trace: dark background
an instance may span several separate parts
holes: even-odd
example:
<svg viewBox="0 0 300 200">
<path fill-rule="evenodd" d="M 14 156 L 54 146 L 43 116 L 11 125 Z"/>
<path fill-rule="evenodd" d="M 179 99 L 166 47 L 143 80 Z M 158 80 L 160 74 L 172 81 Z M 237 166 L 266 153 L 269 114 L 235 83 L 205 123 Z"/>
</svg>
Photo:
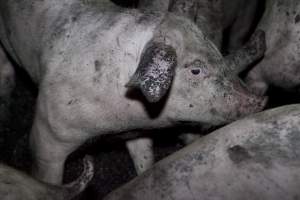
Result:
<svg viewBox="0 0 300 200">
<path fill-rule="evenodd" d="M 89 141 L 78 150 L 71 155 L 67 161 L 65 173 L 65 182 L 69 182 L 78 176 L 81 171 L 81 159 L 86 154 L 92 155 L 95 159 L 95 166 L 96 170 L 95 175 L 88 188 L 78 199 L 100 199 L 109 192 L 136 176 L 132 163 L 126 150 L 124 144 L 124 140 L 116 137 L 106 136 L 107 137 L 95 138 Z M 12 96 L 12 101 L 9 107 L 10 115 L 4 120 L 0 122 L 0 161 L 29 173 L 31 162 L 30 152 L 28 146 L 28 138 L 34 114 L 34 106 L 37 93 L 37 88 L 32 82 L 26 73 L 21 69 L 16 67 L 17 80 L 15 89 Z M 158 134 L 154 134 L 155 142 L 155 147 L 156 161 L 167 155 L 177 150 L 183 146 L 176 137 L 170 137 L 164 133 L 164 137 Z M 290 92 L 282 91 L 277 88 L 271 88 L 268 94 L 270 97 L 268 108 L 299 102 L 299 95 Z M 136 6 L 136 1 L 130 0 L 114 0 L 117 4 L 124 6 L 132 7 Z M 263 2 L 258 13 L 257 23 L 263 10 Z M 170 134 L 173 134 L 171 129 Z"/>
</svg>

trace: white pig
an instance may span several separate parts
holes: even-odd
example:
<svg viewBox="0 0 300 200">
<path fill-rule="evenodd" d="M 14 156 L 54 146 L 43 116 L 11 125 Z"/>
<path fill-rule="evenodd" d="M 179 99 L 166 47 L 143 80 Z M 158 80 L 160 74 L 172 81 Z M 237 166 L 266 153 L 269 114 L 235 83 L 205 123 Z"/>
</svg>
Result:
<svg viewBox="0 0 300 200">
<path fill-rule="evenodd" d="M 38 85 L 39 91 L 36 107 L 36 112 L 30 138 L 32 151 L 35 161 L 33 175 L 39 179 L 54 184 L 61 184 L 64 165 L 67 156 L 81 145 L 88 139 L 99 135 L 124 133 L 168 127 L 183 123 L 218 125 L 226 123 L 244 115 L 261 110 L 267 99 L 251 94 L 233 71 L 238 70 L 227 67 L 226 62 L 212 42 L 207 39 L 196 25 L 186 18 L 170 13 L 141 11 L 134 9 L 121 8 L 106 0 L 85 1 L 81 0 L 58 0 L 44 1 L 29 0 L 23 1 L 8 0 L 0 2 L 0 39 L 5 48 L 16 62 L 24 68 Z"/>
</svg>

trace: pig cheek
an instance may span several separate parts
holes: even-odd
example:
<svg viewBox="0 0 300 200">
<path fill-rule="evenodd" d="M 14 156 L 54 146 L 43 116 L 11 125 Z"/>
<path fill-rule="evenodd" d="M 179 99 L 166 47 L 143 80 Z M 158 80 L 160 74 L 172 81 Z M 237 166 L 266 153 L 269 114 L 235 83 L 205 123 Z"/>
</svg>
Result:
<svg viewBox="0 0 300 200">
<path fill-rule="evenodd" d="M 210 84 L 211 88 L 212 95 L 210 101 L 211 113 L 214 117 L 215 116 L 217 115 L 221 117 L 226 121 L 227 121 L 233 118 L 233 113 L 236 107 L 236 99 L 232 98 L 234 97 L 233 89 L 231 85 L 228 85 L 227 81 L 226 80 L 225 82 L 223 78 L 218 78 L 214 80 L 213 79 L 211 86 Z"/>
<path fill-rule="evenodd" d="M 243 111 L 247 110 L 247 108 L 244 108 L 244 105 L 247 105 L 245 101 L 247 101 L 246 94 L 246 88 L 244 88 L 242 84 L 237 80 L 233 80 L 232 79 L 233 83 L 228 85 L 228 83 L 224 81 L 222 86 L 223 90 L 221 94 L 222 95 L 221 110 L 222 110 L 224 114 L 224 118 L 228 121 L 230 121 L 234 120 L 243 116 L 243 113 L 248 113 Z"/>
<path fill-rule="evenodd" d="M 239 102 L 243 99 L 241 98 L 237 98 L 237 95 L 235 95 L 231 93 L 226 93 L 226 91 L 223 95 L 224 99 L 223 98 L 223 103 L 221 103 L 221 107 L 220 110 L 222 110 L 223 116 L 226 122 L 227 120 L 228 122 L 240 117 L 241 115 L 241 113 L 239 107 L 240 106 L 242 105 Z"/>
<path fill-rule="evenodd" d="M 249 113 L 250 115 L 250 110 L 252 109 L 252 105 L 254 105 L 253 99 L 250 98 L 246 95 L 250 93 L 247 88 L 238 81 L 237 82 L 233 84 L 233 91 L 235 91 L 235 94 L 231 94 L 229 98 L 228 99 L 229 103 L 232 103 L 232 107 L 235 108 L 236 113 L 235 114 L 234 118 L 240 118 L 244 116 Z"/>
<path fill-rule="evenodd" d="M 235 120 L 239 118 L 244 117 L 242 116 L 246 114 L 244 113 L 248 113 L 249 108 L 245 108 L 244 103 L 244 98 L 237 98 L 237 101 L 229 100 L 229 105 L 230 103 L 233 105 L 228 106 L 232 108 L 233 108 L 230 113 L 231 113 L 230 120 Z M 228 99 L 233 99 L 233 97 L 232 97 Z"/>
</svg>

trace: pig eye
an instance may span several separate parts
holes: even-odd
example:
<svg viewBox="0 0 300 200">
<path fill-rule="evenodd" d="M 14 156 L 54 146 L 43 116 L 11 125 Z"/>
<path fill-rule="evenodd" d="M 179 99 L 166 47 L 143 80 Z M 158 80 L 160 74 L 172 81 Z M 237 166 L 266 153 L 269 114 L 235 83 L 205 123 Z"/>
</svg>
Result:
<svg viewBox="0 0 300 200">
<path fill-rule="evenodd" d="M 208 74 L 208 70 L 205 63 L 203 61 L 199 60 L 196 60 L 191 63 L 187 65 L 186 64 L 186 68 L 191 68 L 190 71 L 193 75 L 202 75 L 207 76 Z"/>
<path fill-rule="evenodd" d="M 198 75 L 200 73 L 200 69 L 192 69 L 191 72 L 193 75 Z"/>
</svg>

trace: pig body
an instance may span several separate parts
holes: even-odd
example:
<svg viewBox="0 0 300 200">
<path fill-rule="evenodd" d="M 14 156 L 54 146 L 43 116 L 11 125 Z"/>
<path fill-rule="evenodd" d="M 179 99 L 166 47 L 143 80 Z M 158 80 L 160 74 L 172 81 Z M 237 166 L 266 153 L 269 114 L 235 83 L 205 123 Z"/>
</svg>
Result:
<svg viewBox="0 0 300 200">
<path fill-rule="evenodd" d="M 223 0 L 219 1 L 201 0 L 156 0 L 152 1 L 144 0 L 139 0 L 139 8 L 165 11 L 169 11 L 179 13 L 193 20 L 203 32 L 220 50 L 223 42 L 223 34 L 225 30 L 228 30 L 229 39 L 227 48 L 231 51 L 237 51 L 245 42 L 255 19 L 259 1 L 255 0 L 248 1 L 246 0 L 237 0 L 227 1 Z"/>
<path fill-rule="evenodd" d="M 203 36 L 202 32 L 188 19 L 168 13 L 142 12 L 138 10 L 120 8 L 108 1 L 55 0 L 51 1 L 17 1 L 9 0 L 0 3 L 0 38 L 2 43 L 16 62 L 24 68 L 38 85 L 39 89 L 35 118 L 30 137 L 31 146 L 35 162 L 33 173 L 38 179 L 55 184 L 61 183 L 64 163 L 68 155 L 76 149 L 88 139 L 97 135 L 123 133 L 140 130 L 148 130 L 173 126 L 179 123 L 186 123 L 220 125 L 247 114 L 261 110 L 265 103 L 265 99 L 252 94 L 244 87 L 235 74 L 231 73 L 217 48 Z"/>
<path fill-rule="evenodd" d="M 88 183 L 92 178 L 94 173 L 93 168 L 93 164 L 91 158 L 87 157 L 84 160 L 84 165 L 82 175 L 76 180 L 68 185 L 60 186 L 49 185 L 34 179 L 30 176 L 13 168 L 3 164 L 0 164 L 0 196 L 1 200 L 42 200 L 40 199 L 49 200 L 70 200 L 84 190 Z"/>
<path fill-rule="evenodd" d="M 264 59 L 256 65 L 254 67 L 248 74 L 246 78 L 246 82 L 253 90 L 259 94 L 265 94 L 269 86 L 275 86 L 287 90 L 291 90 L 298 91 L 300 84 L 300 70 L 299 72 L 300 60 L 300 2 L 295 0 L 289 0 L 285 1 L 277 0 L 267 0 L 266 10 L 258 28 L 263 29 L 266 33 L 266 42 L 267 48 Z"/>
<path fill-rule="evenodd" d="M 277 108 L 259 113 L 233 123 L 223 128 L 217 130 L 203 137 L 192 144 L 164 159 L 159 162 L 146 172 L 120 188 L 114 191 L 104 199 L 107 200 L 129 200 L 143 199 L 147 200 L 158 199 L 163 200 L 167 199 L 180 200 L 209 199 L 223 199 L 227 200 L 252 199 L 272 200 L 287 199 L 297 199 L 300 195 L 299 187 L 300 183 L 300 104 L 295 104 Z"/>
</svg>

